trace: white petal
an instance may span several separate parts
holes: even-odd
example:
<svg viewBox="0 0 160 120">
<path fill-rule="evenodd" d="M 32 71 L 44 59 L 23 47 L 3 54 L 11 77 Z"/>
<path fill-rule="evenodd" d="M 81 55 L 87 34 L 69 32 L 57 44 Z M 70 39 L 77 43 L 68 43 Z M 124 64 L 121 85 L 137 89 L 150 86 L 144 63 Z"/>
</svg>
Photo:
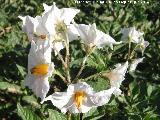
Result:
<svg viewBox="0 0 160 120">
<path fill-rule="evenodd" d="M 113 87 L 107 90 L 104 90 L 97 93 L 94 93 L 94 94 L 90 96 L 91 101 L 93 102 L 95 106 L 101 106 L 109 102 L 109 101 L 111 97 L 111 96 L 115 90 L 117 88 Z"/>
<path fill-rule="evenodd" d="M 127 70 L 128 66 L 128 62 L 128 61 L 124 63 L 126 64 L 124 64 L 120 66 L 119 66 L 113 70 L 115 72 L 121 74 L 125 74 Z M 120 65 L 120 64 L 119 63 L 119 65 Z"/>
<path fill-rule="evenodd" d="M 84 113 L 88 112 L 91 108 L 95 106 L 91 100 L 90 99 L 88 95 L 85 101 L 84 99 L 84 101 L 82 105 L 81 104 L 80 111 L 78 112 Z"/>
<path fill-rule="evenodd" d="M 65 24 L 68 25 L 69 25 L 75 16 L 76 14 L 80 12 L 80 10 L 71 8 L 64 8 L 60 9 L 61 11 L 61 19 L 64 20 Z M 68 13 L 69 13 L 69 14 L 68 15 Z"/>
<path fill-rule="evenodd" d="M 80 82 L 75 84 L 71 84 L 68 86 L 67 93 L 69 94 L 73 94 L 77 91 L 83 91 L 88 94 L 92 94 L 93 92 L 93 88 L 89 87 L 91 86 L 89 85 L 85 82 Z"/>
<path fill-rule="evenodd" d="M 113 48 L 113 44 L 119 44 L 122 42 L 117 42 L 110 36 L 106 34 L 99 30 L 95 31 L 97 32 L 97 36 L 96 40 L 97 38 L 96 42 L 96 46 L 99 48 L 101 48 L 107 45 L 111 47 L 112 50 Z"/>
<path fill-rule="evenodd" d="M 69 24 L 71 25 L 67 26 L 67 30 L 68 36 L 69 41 L 77 40 L 79 35 L 78 31 L 77 30 L 73 24 Z"/>
<path fill-rule="evenodd" d="M 139 44 L 138 42 L 139 46 L 136 50 L 143 52 L 142 53 L 143 55 L 144 51 L 149 44 L 149 42 L 144 40 L 145 39 L 141 38 Z"/>
<path fill-rule="evenodd" d="M 94 22 L 90 27 L 88 32 L 87 41 L 90 45 L 91 42 L 93 45 L 96 45 L 97 32 L 96 31 L 96 24 Z"/>
<path fill-rule="evenodd" d="M 23 22 L 22 28 L 23 32 L 27 33 L 29 40 L 32 40 L 33 38 L 33 34 L 34 30 L 35 22 L 34 18 L 33 18 L 29 16 L 24 16 L 26 17 L 19 16 L 19 17 Z"/>
<path fill-rule="evenodd" d="M 90 25 L 80 24 L 78 24 L 74 23 L 75 27 L 77 30 L 82 40 L 85 44 L 89 44 L 90 42 L 88 39 L 88 34 L 90 29 Z"/>
<path fill-rule="evenodd" d="M 73 101 L 69 101 L 71 100 L 71 96 L 70 96 L 65 92 L 56 92 L 51 95 L 45 98 L 44 101 L 51 100 L 52 104 L 58 108 L 59 109 L 63 111 L 64 113 L 67 112 L 67 107 L 70 106 L 73 104 Z M 71 102 L 71 105 L 69 105 L 70 104 Z M 66 105 L 68 104 L 68 106 Z"/>
<path fill-rule="evenodd" d="M 67 108 L 70 113 L 80 113 L 80 112 L 77 108 L 75 104 L 72 104 L 71 106 Z"/>
<path fill-rule="evenodd" d="M 136 31 L 135 27 L 131 27 L 129 28 L 125 28 L 121 29 L 121 33 L 123 34 L 121 38 L 122 41 L 127 42 L 128 42 L 130 37 L 131 41 L 131 42 L 135 43 L 139 43 L 140 41 L 140 39 L 139 39 L 143 34 L 143 32 Z"/>
<path fill-rule="evenodd" d="M 49 85 L 48 78 L 43 77 L 39 77 L 31 75 L 29 75 L 25 80 L 25 85 L 29 87 L 31 90 L 32 88 L 32 90 L 36 96 L 41 98 L 41 101 L 43 101 L 43 100 L 46 96 L 47 92 L 48 93 L 50 86 Z"/>
<path fill-rule="evenodd" d="M 50 77 L 52 76 L 54 69 L 54 63 L 50 63 L 49 65 L 48 72 L 47 76 Z"/>
<path fill-rule="evenodd" d="M 117 96 L 121 95 L 122 91 L 118 88 L 116 88 L 113 93 L 116 97 Z"/>
<path fill-rule="evenodd" d="M 39 64 L 46 63 L 51 63 L 51 49 L 49 41 L 37 41 L 37 43 L 31 42 L 31 47 L 28 57 L 28 68 L 30 69 Z"/>
<path fill-rule="evenodd" d="M 48 33 L 48 32 L 45 26 L 45 23 L 47 19 L 44 15 L 44 17 L 38 16 L 36 16 L 35 21 L 34 25 L 35 23 L 34 28 L 35 26 L 34 31 L 35 34 L 36 32 L 36 35 L 47 35 Z"/>
<path fill-rule="evenodd" d="M 45 27 L 49 33 L 49 34 L 54 35 L 56 33 L 55 28 L 56 27 L 56 23 L 58 20 L 58 19 L 55 13 L 54 8 L 53 6 L 51 9 L 52 10 L 50 10 L 42 16 L 47 19 L 45 20 L 44 21 L 44 25 Z"/>
<path fill-rule="evenodd" d="M 72 105 L 67 108 L 71 113 L 85 113 L 89 111 L 92 107 L 95 107 L 94 103 L 90 100 L 89 96 L 87 95 L 84 100 L 82 104 L 79 109 L 77 107 L 75 103 L 74 104 L 73 96 L 72 99 L 72 104 L 69 105 Z"/>
<path fill-rule="evenodd" d="M 44 14 L 49 11 L 52 7 L 53 6 L 48 6 L 47 4 L 43 3 L 43 7 L 45 11 L 42 13 Z"/>
<path fill-rule="evenodd" d="M 132 62 L 130 66 L 129 72 L 130 71 L 131 72 L 135 71 L 136 68 L 139 63 L 143 61 L 144 57 L 142 58 L 135 59 L 133 62 L 132 60 Z"/>
<path fill-rule="evenodd" d="M 55 50 L 55 55 L 57 55 L 57 51 L 58 52 L 64 48 L 64 46 L 62 42 L 55 42 L 53 45 L 53 49 L 55 49 L 54 52 Z"/>
<path fill-rule="evenodd" d="M 30 89 L 31 87 L 31 86 L 33 82 L 34 78 L 35 80 L 34 76 L 30 75 L 32 74 L 27 74 L 27 75 L 24 81 L 24 85 L 29 87 Z"/>
<path fill-rule="evenodd" d="M 110 81 L 111 87 L 115 87 L 119 88 L 122 82 L 125 78 L 125 76 L 124 78 L 126 71 L 127 73 L 128 64 L 128 60 L 126 63 L 122 65 L 120 64 L 116 65 L 117 67 L 109 73 L 108 72 L 108 76 L 106 77 L 108 77 Z"/>
</svg>

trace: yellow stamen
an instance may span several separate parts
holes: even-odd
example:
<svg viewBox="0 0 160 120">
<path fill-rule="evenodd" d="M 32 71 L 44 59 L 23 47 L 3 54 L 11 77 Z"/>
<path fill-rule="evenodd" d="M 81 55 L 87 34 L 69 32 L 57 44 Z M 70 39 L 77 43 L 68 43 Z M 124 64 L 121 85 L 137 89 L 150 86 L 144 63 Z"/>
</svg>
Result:
<svg viewBox="0 0 160 120">
<path fill-rule="evenodd" d="M 86 96 L 86 93 L 83 91 L 76 91 L 74 95 L 74 101 L 78 110 L 79 110 L 79 109 L 81 106 Z"/>
<path fill-rule="evenodd" d="M 46 75 L 48 73 L 48 69 L 49 65 L 47 64 L 40 64 L 36 66 L 31 69 L 31 73 L 34 75 L 39 76 L 39 75 L 42 76 Z"/>
<path fill-rule="evenodd" d="M 44 40 L 48 37 L 45 35 L 40 35 L 39 38 L 42 38 L 40 39 Z"/>
</svg>

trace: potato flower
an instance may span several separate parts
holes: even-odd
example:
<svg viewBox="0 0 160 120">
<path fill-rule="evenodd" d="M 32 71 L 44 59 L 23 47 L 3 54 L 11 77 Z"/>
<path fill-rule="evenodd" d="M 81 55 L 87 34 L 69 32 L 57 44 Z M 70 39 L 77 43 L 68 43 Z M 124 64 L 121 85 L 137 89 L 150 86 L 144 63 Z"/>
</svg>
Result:
<svg viewBox="0 0 160 120">
<path fill-rule="evenodd" d="M 49 96 L 44 99 L 44 101 L 51 100 L 52 104 L 57 107 L 57 108 L 61 110 L 61 112 L 66 113 L 68 111 L 72 113 L 85 113 L 87 112 L 93 107 L 101 106 L 109 102 L 111 96 L 115 89 L 116 88 L 111 88 L 107 90 L 105 90 L 98 92 L 94 92 L 92 88 L 87 83 L 83 82 L 81 82 L 74 84 L 70 84 L 68 87 L 67 92 L 56 92 Z"/>
<path fill-rule="evenodd" d="M 116 87 L 116 90 L 114 92 L 115 95 L 120 95 L 121 93 L 120 87 L 122 83 L 122 82 L 125 78 L 125 73 L 127 72 L 128 64 L 128 60 L 127 63 L 126 61 L 124 65 L 123 63 L 123 65 L 119 63 L 120 64 L 114 65 L 117 67 L 110 72 L 104 74 L 104 76 L 106 76 L 110 81 L 111 87 Z"/>
<path fill-rule="evenodd" d="M 41 16 L 37 16 L 34 18 L 30 16 L 24 16 L 26 17 L 19 16 L 19 17 L 23 22 L 22 27 L 23 33 L 24 31 L 27 35 L 30 41 L 35 40 L 33 41 L 41 40 L 45 40 L 49 39 L 49 35 L 47 30 L 44 25 L 44 21 L 45 22 Z"/>
<path fill-rule="evenodd" d="M 130 66 L 129 72 L 130 71 L 131 72 L 135 71 L 136 68 L 139 63 L 143 61 L 144 57 L 142 58 L 135 59 L 133 62 L 132 60 L 132 62 Z"/>
<path fill-rule="evenodd" d="M 33 40 L 31 43 L 31 48 L 28 57 L 28 73 L 25 79 L 25 86 L 28 86 L 33 91 L 36 96 L 41 98 L 41 102 L 45 98 L 47 93 L 48 93 L 50 86 L 49 87 L 48 77 L 51 77 L 54 69 L 54 65 L 51 61 L 51 48 L 49 42 L 50 41 L 45 41 L 44 44 L 40 44 L 38 41 L 39 44 L 36 44 Z"/>
<path fill-rule="evenodd" d="M 49 6 L 45 4 L 43 4 L 45 10 L 43 14 L 43 15 L 46 19 L 45 24 L 45 26 L 51 36 L 51 40 L 52 39 L 54 43 L 53 46 L 57 51 L 55 51 L 55 53 L 60 51 L 60 50 L 64 48 L 63 41 L 67 39 L 66 36 L 67 34 L 69 41 L 70 41 L 74 40 L 78 38 L 78 33 L 74 27 L 71 23 L 71 22 L 77 13 L 79 13 L 79 11 L 78 9 L 70 8 L 65 8 L 59 9 L 54 2 L 52 6 Z"/>
<path fill-rule="evenodd" d="M 86 46 L 90 49 L 96 46 L 98 48 L 102 48 L 107 45 L 111 47 L 113 50 L 113 44 L 118 44 L 122 42 L 117 42 L 110 36 L 101 31 L 96 28 L 96 24 L 94 22 L 92 25 L 88 24 L 90 25 L 80 24 L 75 24 L 74 22 L 76 29 L 77 27 L 77 31 L 79 32 L 80 37 Z"/>
<path fill-rule="evenodd" d="M 144 33 L 142 32 L 137 31 L 135 28 L 136 27 L 132 27 L 128 28 L 125 28 L 121 29 L 122 36 L 121 39 L 122 41 L 127 42 L 139 43 L 140 42 L 140 38 L 142 37 Z"/>
<path fill-rule="evenodd" d="M 142 52 L 142 54 L 143 54 L 146 48 L 149 44 L 149 42 L 144 40 L 142 37 L 139 42 L 139 44 L 137 48 L 135 49 Z"/>
<path fill-rule="evenodd" d="M 63 42 L 62 41 L 66 40 L 66 35 L 64 34 L 67 34 L 68 38 L 70 41 L 75 40 L 77 39 L 79 34 L 78 33 L 76 29 L 75 30 L 74 25 L 70 24 L 73 19 L 75 16 L 79 11 L 79 10 L 72 8 L 64 8 L 60 9 L 58 9 L 54 2 L 52 6 L 49 6 L 45 4 L 43 4 L 45 10 L 43 14 L 41 16 L 37 16 L 34 18 L 30 16 L 24 16 L 26 17 L 19 16 L 19 18 L 23 21 L 22 30 L 27 34 L 30 41 L 33 40 L 35 41 L 40 40 L 50 40 L 50 43 L 53 47 L 55 51 L 55 54 L 64 48 Z"/>
</svg>

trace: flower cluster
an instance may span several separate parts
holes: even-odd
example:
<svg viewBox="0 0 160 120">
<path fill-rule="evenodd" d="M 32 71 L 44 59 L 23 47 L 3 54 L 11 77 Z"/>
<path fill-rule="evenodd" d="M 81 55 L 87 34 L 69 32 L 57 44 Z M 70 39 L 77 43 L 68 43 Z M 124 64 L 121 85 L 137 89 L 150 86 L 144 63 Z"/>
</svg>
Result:
<svg viewBox="0 0 160 120">
<path fill-rule="evenodd" d="M 59 9 L 53 2 L 53 6 L 49 6 L 43 3 L 44 11 L 41 16 L 32 17 L 30 16 L 24 16 L 26 17 L 18 16 L 23 21 L 22 30 L 26 33 L 31 44 L 31 46 L 28 57 L 28 73 L 25 79 L 25 85 L 29 87 L 33 91 L 36 96 L 41 98 L 41 104 L 45 101 L 49 100 L 59 109 L 65 114 L 68 110 L 72 113 L 84 113 L 89 111 L 93 107 L 105 105 L 107 103 L 108 103 L 112 95 L 113 94 L 117 96 L 121 94 L 120 86 L 125 77 L 128 67 L 130 72 L 133 72 L 138 64 L 138 63 L 142 62 L 143 58 L 134 59 L 130 64 L 129 60 L 131 60 L 134 55 L 130 51 L 131 42 L 137 45 L 136 46 L 133 51 L 133 52 L 137 50 L 143 53 L 145 49 L 149 43 L 143 39 L 143 33 L 136 31 L 134 27 L 128 28 L 124 28 L 121 30 L 122 34 L 121 42 L 116 42 L 111 36 L 97 29 L 95 23 L 87 25 L 85 24 L 78 24 L 74 22 L 74 17 L 81 11 L 73 8 L 65 8 Z M 92 87 L 85 82 L 79 80 L 79 77 L 83 69 L 88 56 L 93 53 L 95 49 L 101 49 L 106 46 L 109 46 L 113 51 L 113 45 L 121 44 L 129 44 L 128 58 L 125 63 L 115 65 L 115 69 L 110 71 L 106 71 L 101 74 L 109 79 L 111 87 L 109 89 L 100 91 L 101 92 L 95 92 Z M 82 63 L 82 66 L 74 80 L 71 80 L 70 73 L 70 54 L 69 45 L 71 41 L 80 39 L 83 44 L 87 55 Z M 48 78 L 52 76 L 52 74 L 57 74 L 68 84 L 68 88 L 66 92 L 56 92 L 51 95 L 47 97 L 46 96 L 50 88 Z M 56 73 L 54 66 L 54 64 L 51 60 L 51 54 L 52 50 L 55 54 L 55 56 L 59 57 L 63 65 L 66 76 L 65 77 L 60 73 Z M 65 59 L 60 53 L 62 49 L 66 49 L 66 53 Z M 71 83 L 74 82 L 75 84 Z"/>
</svg>

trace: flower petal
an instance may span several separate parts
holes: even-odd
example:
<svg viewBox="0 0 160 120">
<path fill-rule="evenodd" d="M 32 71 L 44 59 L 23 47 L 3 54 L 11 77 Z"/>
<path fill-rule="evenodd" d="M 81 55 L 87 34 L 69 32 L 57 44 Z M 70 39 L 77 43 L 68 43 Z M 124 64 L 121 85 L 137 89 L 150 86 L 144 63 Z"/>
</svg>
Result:
<svg viewBox="0 0 160 120">
<path fill-rule="evenodd" d="M 91 101 L 93 102 L 95 106 L 101 106 L 109 102 L 109 101 L 111 97 L 111 96 L 115 90 L 117 88 L 113 87 L 107 90 L 104 90 L 97 93 L 94 93 L 94 94 L 90 96 Z"/>
<path fill-rule="evenodd" d="M 61 15 L 60 15 L 62 20 L 64 21 L 66 25 L 69 25 L 75 16 L 76 14 L 80 12 L 80 10 L 72 8 L 64 8 L 60 9 L 61 11 Z M 68 13 L 69 13 L 69 14 L 68 15 Z"/>
<path fill-rule="evenodd" d="M 73 101 L 71 101 L 71 96 L 70 96 L 65 92 L 56 92 L 51 95 L 45 98 L 44 101 L 51 100 L 52 104 L 58 108 L 59 109 L 63 111 L 61 112 L 65 112 L 63 113 L 67 112 L 67 107 L 71 106 L 73 103 Z"/>
<path fill-rule="evenodd" d="M 71 24 L 68 26 L 67 27 L 68 38 L 70 42 L 74 40 L 77 40 L 79 35 L 78 31 L 77 30 L 73 24 Z"/>
<path fill-rule="evenodd" d="M 130 66 L 129 72 L 130 71 L 131 72 L 135 71 L 136 68 L 139 63 L 143 61 L 144 57 L 142 58 L 135 59 L 133 62 L 132 60 L 132 62 Z"/>
<path fill-rule="evenodd" d="M 27 33 L 29 40 L 32 40 L 34 36 L 33 35 L 34 30 L 35 22 L 34 18 L 33 18 L 29 16 L 24 16 L 26 17 L 19 16 L 19 17 L 23 22 L 22 28 L 23 32 Z"/>
<path fill-rule="evenodd" d="M 73 94 L 77 91 L 82 91 L 88 94 L 94 93 L 93 92 L 93 88 L 89 87 L 91 86 L 89 85 L 85 82 L 80 82 L 75 84 L 71 84 L 68 86 L 67 93 L 69 94 Z"/>
<path fill-rule="evenodd" d="M 25 85 L 29 87 L 31 90 L 32 88 L 32 90 L 36 96 L 41 98 L 41 101 L 43 101 L 43 100 L 46 96 L 47 92 L 48 93 L 50 86 L 49 85 L 48 78 L 43 77 L 39 77 L 31 75 L 28 75 L 25 80 Z"/>
<path fill-rule="evenodd" d="M 122 42 L 116 42 L 112 37 L 107 34 L 106 34 L 99 30 L 97 30 L 97 40 L 96 45 L 98 48 L 102 48 L 107 45 L 111 47 L 112 50 L 113 48 L 113 44 L 119 44 Z"/>
<path fill-rule="evenodd" d="M 131 42 L 135 43 L 139 43 L 140 41 L 140 39 L 139 38 L 145 33 L 137 31 L 135 28 L 136 27 L 131 27 L 129 28 L 125 28 L 121 29 L 121 31 L 122 35 L 121 40 L 125 42 L 129 42 L 129 39 L 131 39 Z"/>
</svg>

